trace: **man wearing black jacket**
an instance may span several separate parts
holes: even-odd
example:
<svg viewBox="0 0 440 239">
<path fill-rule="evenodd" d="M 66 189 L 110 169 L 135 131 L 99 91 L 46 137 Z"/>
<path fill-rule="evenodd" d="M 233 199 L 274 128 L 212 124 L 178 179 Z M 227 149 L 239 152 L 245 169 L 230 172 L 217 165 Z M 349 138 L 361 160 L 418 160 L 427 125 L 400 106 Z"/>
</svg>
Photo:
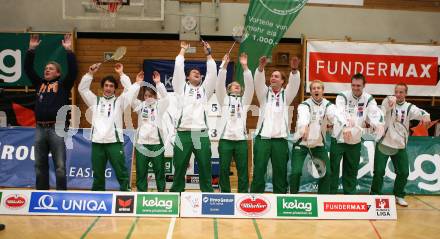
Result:
<svg viewBox="0 0 440 239">
<path fill-rule="evenodd" d="M 55 129 L 56 118 L 59 109 L 65 105 L 69 105 L 68 98 L 77 76 L 77 65 L 76 58 L 72 50 L 72 35 L 67 33 L 61 43 L 67 53 L 68 71 L 64 79 L 61 79 L 61 68 L 58 63 L 52 61 L 47 63 L 44 70 L 44 76 L 40 77 L 34 70 L 34 66 L 35 50 L 41 42 L 38 35 L 33 34 L 30 39 L 29 48 L 26 54 L 24 68 L 27 75 L 35 87 L 36 93 L 35 115 L 36 119 L 35 148 L 35 160 L 36 190 L 49 190 L 49 167 L 48 154 L 51 153 L 54 162 L 56 173 L 56 190 L 67 190 L 66 173 L 66 149 L 63 137 L 56 134 Z"/>
</svg>

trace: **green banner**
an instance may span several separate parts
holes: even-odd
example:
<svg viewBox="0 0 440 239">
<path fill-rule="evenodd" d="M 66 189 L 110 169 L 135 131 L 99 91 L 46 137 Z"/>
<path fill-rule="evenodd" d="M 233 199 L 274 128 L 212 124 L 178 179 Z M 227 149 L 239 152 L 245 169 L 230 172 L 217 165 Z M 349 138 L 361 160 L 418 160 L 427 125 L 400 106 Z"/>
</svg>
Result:
<svg viewBox="0 0 440 239">
<path fill-rule="evenodd" d="M 406 194 L 436 194 L 440 195 L 440 137 L 410 137 L 408 143 L 407 150 L 409 162 L 409 173 L 408 182 L 405 188 Z M 361 155 L 361 162 L 359 166 L 357 192 L 362 193 L 369 193 L 372 181 L 374 162 L 375 142 L 366 140 L 362 142 Z M 304 165 L 301 180 L 300 192 L 317 192 L 318 175 L 312 175 L 307 165 L 310 158 L 307 156 Z M 388 194 L 392 194 L 393 190 L 395 176 L 394 169 L 391 159 L 389 159 L 384 180 L 383 193 Z M 272 176 L 271 165 L 269 165 L 268 170 L 266 187 L 266 191 L 271 191 L 272 187 L 271 180 Z M 330 138 L 327 134 L 327 149 L 330 149 Z M 291 171 L 290 159 L 288 165 L 288 175 Z M 289 149 L 292 149 L 293 143 L 289 139 Z M 339 191 L 342 194 L 342 184 L 340 180 Z M 291 158 L 291 152 L 288 157 Z"/>
<path fill-rule="evenodd" d="M 24 71 L 24 62 L 27 49 L 28 51 L 30 34 L 28 33 L 0 33 L 0 87 L 11 86 L 28 86 L 32 85 L 31 81 L 29 80 Z M 64 38 L 64 34 L 40 34 L 41 43 L 36 50 L 36 55 L 34 67 L 37 73 L 42 76 L 45 65 L 50 61 L 56 61 L 61 65 L 63 74 L 62 77 L 64 77 L 67 70 L 67 66 L 66 53 L 61 44 L 62 39 Z"/>
<path fill-rule="evenodd" d="M 179 211 L 179 195 L 159 194 L 140 194 L 137 196 L 136 211 L 137 214 L 145 214 L 166 215 L 178 215 Z"/>
<path fill-rule="evenodd" d="M 241 39 L 239 55 L 244 51 L 248 56 L 248 65 L 250 70 L 254 71 L 258 65 L 258 61 L 261 56 L 265 56 L 270 57 L 273 49 L 278 43 L 306 3 L 308 0 L 254 0 L 250 2 L 245 22 L 245 33 Z M 243 81 L 243 70 L 240 64 L 236 64 L 236 78 L 242 85 Z"/>
</svg>

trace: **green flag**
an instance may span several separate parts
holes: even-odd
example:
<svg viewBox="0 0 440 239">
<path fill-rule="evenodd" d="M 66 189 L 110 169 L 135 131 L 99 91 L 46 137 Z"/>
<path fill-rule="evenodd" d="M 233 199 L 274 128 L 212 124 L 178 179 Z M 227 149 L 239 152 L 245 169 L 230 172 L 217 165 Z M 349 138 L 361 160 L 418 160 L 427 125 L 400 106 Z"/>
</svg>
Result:
<svg viewBox="0 0 440 239">
<path fill-rule="evenodd" d="M 248 56 L 248 65 L 250 70 L 254 71 L 258 65 L 258 59 L 262 56 L 271 56 L 272 50 L 278 43 L 306 3 L 308 0 L 252 0 L 250 3 L 247 14 L 245 24 L 245 33 L 242 38 L 239 53 L 245 52 Z M 236 77 L 237 81 L 243 84 L 243 71 L 240 64 L 236 64 Z"/>
<path fill-rule="evenodd" d="M 25 73 L 23 68 L 26 52 L 28 50 L 30 34 L 28 33 L 0 33 L 0 87 L 9 86 L 30 86 L 32 84 Z M 64 77 L 67 71 L 67 66 L 66 53 L 61 44 L 62 39 L 64 38 L 64 34 L 40 34 L 41 44 L 36 50 L 36 55 L 34 68 L 39 76 L 43 75 L 44 68 L 48 61 L 57 61 L 61 66 Z"/>
</svg>

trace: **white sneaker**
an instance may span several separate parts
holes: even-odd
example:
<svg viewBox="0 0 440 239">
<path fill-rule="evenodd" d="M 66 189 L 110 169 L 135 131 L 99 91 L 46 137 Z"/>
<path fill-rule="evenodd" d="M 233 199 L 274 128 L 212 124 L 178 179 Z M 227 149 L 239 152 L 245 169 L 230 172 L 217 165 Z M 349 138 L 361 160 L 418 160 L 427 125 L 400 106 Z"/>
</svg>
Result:
<svg viewBox="0 0 440 239">
<path fill-rule="evenodd" d="M 408 206 L 408 203 L 403 199 L 405 198 L 397 197 L 396 198 L 396 203 L 401 206 L 406 207 Z"/>
</svg>

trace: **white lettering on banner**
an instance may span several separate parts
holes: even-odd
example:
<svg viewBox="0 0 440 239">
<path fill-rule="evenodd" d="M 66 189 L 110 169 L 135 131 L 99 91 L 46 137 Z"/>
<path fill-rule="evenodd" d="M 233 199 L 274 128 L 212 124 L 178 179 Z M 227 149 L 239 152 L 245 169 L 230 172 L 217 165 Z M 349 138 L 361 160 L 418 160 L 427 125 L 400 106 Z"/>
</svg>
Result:
<svg viewBox="0 0 440 239">
<path fill-rule="evenodd" d="M 92 178 L 93 176 L 93 170 L 90 168 L 71 167 L 70 166 L 67 177 L 77 177 L 88 178 Z M 111 168 L 107 168 L 105 171 L 105 176 L 106 178 L 110 178 L 112 174 Z"/>
<path fill-rule="evenodd" d="M 404 63 L 397 64 L 393 63 L 388 64 L 380 62 L 379 63 L 373 62 L 361 63 L 363 62 L 332 61 L 320 60 L 316 60 L 316 74 L 321 73 L 320 69 L 326 70 L 328 74 L 333 75 L 352 75 L 358 73 L 362 73 L 368 76 L 372 77 L 376 76 L 380 77 L 389 75 L 393 77 L 405 77 L 428 78 L 432 78 L 429 71 L 432 66 L 431 64 L 422 64 L 418 65 L 412 64 L 405 65 Z M 404 71 L 406 65 L 408 69 Z"/>
<path fill-rule="evenodd" d="M 295 198 L 294 202 L 286 202 L 284 198 L 282 200 L 282 205 L 284 209 L 303 209 L 308 212 L 310 212 L 312 209 L 312 204 L 310 203 L 298 202 Z"/>
<path fill-rule="evenodd" d="M 62 202 L 62 206 L 63 210 L 71 210 L 90 211 L 107 211 L 107 209 L 104 201 L 100 201 L 99 203 L 95 200 L 63 200 Z"/>
<path fill-rule="evenodd" d="M 419 182 L 418 187 L 423 190 L 426 190 L 432 192 L 440 191 L 440 155 L 438 154 L 432 155 L 426 154 L 422 154 L 417 156 L 414 162 L 414 169 L 412 172 L 410 166 L 410 172 L 407 180 L 414 181 L 420 178 L 426 182 Z M 372 141 L 364 141 L 362 146 L 366 148 L 367 158 L 361 157 L 360 161 L 360 165 L 365 164 L 359 168 L 357 178 L 359 179 L 364 177 L 368 175 L 373 177 L 374 167 L 374 163 L 375 143 Z M 389 160 L 385 171 L 385 176 L 389 178 L 394 180 L 396 178 L 396 174 L 391 171 L 390 164 L 392 164 L 391 160 Z M 429 162 L 433 164 L 435 168 L 433 172 L 429 174 L 424 171 L 422 164 Z M 312 177 L 319 178 L 318 172 L 312 172 Z M 339 177 L 343 176 L 342 175 L 342 169 L 341 167 Z M 361 189 L 360 185 L 357 185 L 357 190 Z M 339 189 L 342 189 L 341 184 Z M 427 183 L 431 181 L 431 184 Z"/>
<path fill-rule="evenodd" d="M 14 160 L 12 159 L 21 160 L 25 160 L 27 159 L 34 160 L 34 146 L 32 146 L 29 151 L 29 147 L 22 145 L 16 147 L 12 145 L 3 145 L 2 149 L 1 150 L 1 154 L 0 159 L 5 160 Z"/>
<path fill-rule="evenodd" d="M 158 197 L 155 197 L 155 198 L 151 200 L 146 200 L 148 199 L 144 198 L 143 199 L 142 205 L 145 207 L 163 207 L 166 209 L 171 209 L 173 205 L 173 204 L 172 200 L 159 200 Z"/>
<path fill-rule="evenodd" d="M 21 61 L 21 51 L 19 50 L 6 49 L 0 52 L 0 72 L 5 74 L 0 74 L 0 79 L 4 80 L 7 83 L 12 83 L 18 81 L 21 77 L 22 73 L 21 68 L 22 70 Z M 11 56 L 14 60 L 14 64 L 11 66 L 6 66 L 4 61 L 7 56 Z"/>
</svg>

